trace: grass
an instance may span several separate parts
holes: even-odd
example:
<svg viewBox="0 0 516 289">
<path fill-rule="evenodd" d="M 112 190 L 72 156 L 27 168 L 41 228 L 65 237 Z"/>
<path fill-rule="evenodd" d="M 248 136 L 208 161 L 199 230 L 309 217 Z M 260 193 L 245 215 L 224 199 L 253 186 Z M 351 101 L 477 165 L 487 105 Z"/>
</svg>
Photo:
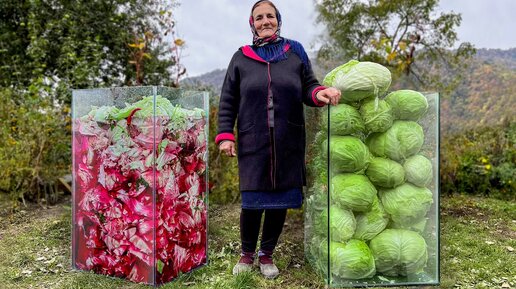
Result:
<svg viewBox="0 0 516 289">
<path fill-rule="evenodd" d="M 516 204 L 499 200 L 462 196 L 446 197 L 441 200 L 441 288 L 516 288 Z M 0 214 L 0 288 L 67 288 L 81 289 L 92 288 L 149 288 L 149 286 L 136 284 L 123 280 L 71 269 L 71 208 L 68 201 L 55 206 L 46 208 L 35 206 L 9 216 Z M 214 206 L 210 207 L 209 236 L 209 264 L 189 274 L 185 274 L 160 288 L 235 288 L 239 289 L 264 288 L 325 288 L 322 280 L 304 260 L 303 247 L 303 217 L 300 211 L 291 211 L 275 256 L 281 274 L 276 280 L 267 280 L 261 277 L 257 270 L 234 277 L 231 273 L 232 267 L 238 258 L 239 246 L 238 220 L 240 207 L 233 205 L 227 206 Z"/>
</svg>

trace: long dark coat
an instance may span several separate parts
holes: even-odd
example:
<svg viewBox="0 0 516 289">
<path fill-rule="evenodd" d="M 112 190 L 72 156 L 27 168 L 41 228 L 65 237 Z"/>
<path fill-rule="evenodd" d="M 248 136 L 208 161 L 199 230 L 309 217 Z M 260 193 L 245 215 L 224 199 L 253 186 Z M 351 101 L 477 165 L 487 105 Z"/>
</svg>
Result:
<svg viewBox="0 0 516 289">
<path fill-rule="evenodd" d="M 233 133 L 234 125 L 237 120 L 238 144 L 237 148 L 239 168 L 240 186 L 240 191 L 255 190 L 266 191 L 281 190 L 306 186 L 305 167 L 305 124 L 303 103 L 310 106 L 324 106 L 315 99 L 316 92 L 325 88 L 319 84 L 311 68 L 305 69 L 303 62 L 295 53 L 288 49 L 288 59 L 274 63 L 266 62 L 255 53 L 250 46 L 244 46 L 234 54 L 228 67 L 221 93 L 218 118 L 218 134 L 215 140 L 217 144 L 224 140 L 235 140 Z M 273 96 L 274 120 L 274 151 L 272 145 L 268 117 L 267 102 L 270 91 Z"/>
</svg>

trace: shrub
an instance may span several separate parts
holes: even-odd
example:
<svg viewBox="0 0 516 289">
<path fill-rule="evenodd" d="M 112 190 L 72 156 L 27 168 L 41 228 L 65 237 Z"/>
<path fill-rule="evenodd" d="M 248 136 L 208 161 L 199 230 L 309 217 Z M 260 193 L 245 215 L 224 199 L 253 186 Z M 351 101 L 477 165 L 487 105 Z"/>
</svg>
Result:
<svg viewBox="0 0 516 289">
<path fill-rule="evenodd" d="M 516 200 L 516 185 L 514 179 L 516 172 L 516 124 L 507 123 L 503 125 L 472 130 L 459 134 L 447 136 L 442 136 L 440 169 L 441 192 L 448 195 L 455 193 L 488 196 L 509 200 Z"/>
<path fill-rule="evenodd" d="M 58 178 L 70 172 L 71 157 L 70 146 L 70 110 L 68 106 L 57 106 L 49 98 L 26 92 L 19 92 L 4 88 L 0 90 L 0 117 L 3 121 L 0 127 L 0 191 L 8 193 L 13 201 L 13 207 L 17 206 L 19 201 L 25 202 L 25 200 L 40 201 L 44 199 L 51 202 L 56 201 L 59 194 L 57 183 Z"/>
</svg>

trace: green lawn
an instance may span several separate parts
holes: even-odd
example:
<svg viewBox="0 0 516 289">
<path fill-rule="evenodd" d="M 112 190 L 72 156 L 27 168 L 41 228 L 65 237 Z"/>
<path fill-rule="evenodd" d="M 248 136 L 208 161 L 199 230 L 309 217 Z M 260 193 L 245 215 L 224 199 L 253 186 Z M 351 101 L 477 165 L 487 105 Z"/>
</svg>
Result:
<svg viewBox="0 0 516 289">
<path fill-rule="evenodd" d="M 516 204 L 498 200 L 460 196 L 441 199 L 441 259 L 441 288 L 516 288 Z M 149 288 L 149 286 L 134 284 L 124 280 L 101 276 L 85 272 L 79 272 L 71 270 L 71 210 L 69 202 L 48 208 L 34 206 L 10 216 L 0 215 L 0 288 L 141 288 Z M 232 266 L 238 259 L 239 245 L 238 225 L 239 207 L 234 205 L 229 206 L 212 206 L 210 210 L 209 265 L 180 277 L 162 288 L 324 288 L 323 282 L 304 260 L 303 247 L 303 218 L 300 211 L 293 211 L 289 213 L 285 230 L 276 254 L 277 263 L 282 275 L 274 280 L 264 280 L 257 270 L 234 278 L 231 273 Z"/>
</svg>

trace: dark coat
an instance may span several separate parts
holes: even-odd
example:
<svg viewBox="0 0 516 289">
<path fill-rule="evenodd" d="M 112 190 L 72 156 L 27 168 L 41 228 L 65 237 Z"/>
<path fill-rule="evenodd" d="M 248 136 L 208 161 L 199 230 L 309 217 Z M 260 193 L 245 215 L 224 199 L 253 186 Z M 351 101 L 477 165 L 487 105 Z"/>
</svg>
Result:
<svg viewBox="0 0 516 289">
<path fill-rule="evenodd" d="M 304 65 L 300 58 L 290 50 L 287 51 L 288 59 L 273 63 L 269 63 L 260 58 L 249 46 L 244 46 L 234 54 L 229 65 L 222 89 L 219 108 L 217 144 L 224 140 L 234 140 L 233 132 L 235 121 L 237 121 L 238 143 L 238 155 L 240 186 L 240 191 L 255 190 L 268 191 L 294 188 L 306 185 L 305 168 L 305 124 L 303 103 L 310 106 L 325 106 L 315 99 L 315 93 L 325 88 L 319 84 L 311 68 L 304 69 Z M 274 118 L 274 151 L 272 147 L 268 118 L 267 103 L 269 90 L 273 96 Z"/>
</svg>

